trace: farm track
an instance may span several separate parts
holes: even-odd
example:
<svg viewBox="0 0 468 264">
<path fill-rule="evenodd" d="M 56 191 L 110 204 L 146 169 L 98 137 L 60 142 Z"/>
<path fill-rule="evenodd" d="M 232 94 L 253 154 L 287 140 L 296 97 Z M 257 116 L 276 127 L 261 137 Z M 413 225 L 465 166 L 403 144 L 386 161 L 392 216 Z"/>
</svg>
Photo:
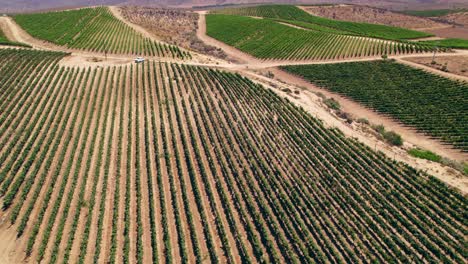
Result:
<svg viewBox="0 0 468 264">
<path fill-rule="evenodd" d="M 241 64 L 227 63 L 209 64 L 192 61 L 166 60 L 177 64 L 151 61 L 136 65 L 119 64 L 132 58 L 123 56 L 114 58 L 118 63 L 105 67 L 86 68 L 90 62 L 69 68 L 42 67 L 46 62 L 28 67 L 11 67 L 20 81 L 18 85 L 10 84 L 13 79 L 0 79 L 0 85 L 15 91 L 11 101 L 2 101 L 1 110 L 11 122 L 0 124 L 8 133 L 0 135 L 0 141 L 11 142 L 12 149 L 25 156 L 25 162 L 31 162 L 31 169 L 22 180 L 21 171 L 12 170 L 0 182 L 0 190 L 5 181 L 13 183 L 6 188 L 6 194 L 18 192 L 6 211 L 0 211 L 0 236 L 15 240 L 0 252 L 0 262 L 10 263 L 43 261 L 53 263 L 69 260 L 80 263 L 100 262 L 139 263 L 190 263 L 208 261 L 215 263 L 262 262 L 366 262 L 373 261 L 406 263 L 414 256 L 422 261 L 434 260 L 463 263 L 464 253 L 462 246 L 467 229 L 463 216 L 466 198 L 438 181 L 381 155 L 358 142 L 344 137 L 339 131 L 325 128 L 330 123 L 374 149 L 374 141 L 344 125 L 319 106 L 310 91 L 318 91 L 338 99 L 345 111 L 364 116 L 402 134 L 405 140 L 434 148 L 437 153 L 460 160 L 460 153 L 430 140 L 345 98 L 318 88 L 298 78 L 278 70 L 276 66 L 307 62 L 260 61 L 234 50 L 231 55 L 240 57 Z M 306 87 L 298 98 L 289 98 L 304 109 L 296 108 L 279 89 L 265 89 L 240 76 L 212 69 L 220 68 L 250 76 L 261 84 L 297 87 Z M 380 145 L 379 149 L 418 168 L 431 168 L 430 173 L 448 175 L 447 171 L 431 164 L 408 161 L 406 153 Z M 467 179 L 441 178 L 466 193 Z M 40 137 L 51 146 L 40 152 L 46 159 L 33 159 L 33 149 L 41 146 Z M 0 151 L 6 162 L 20 163 L 6 145 Z M 274 79 L 259 75 L 257 71 L 266 69 L 276 74 Z M 36 138 L 22 131 L 25 126 L 39 133 Z M 34 89 L 47 81 L 54 84 L 43 90 Z M 45 123 L 35 122 L 29 125 L 26 119 L 28 115 Z M 324 123 L 309 114 L 317 110 Z M 21 225 L 24 229 L 16 240 L 15 232 Z M 15 142 L 10 139 L 18 136 L 29 140 Z M 4 62 L 9 65 L 17 58 L 12 56 Z M 9 115 L 13 109 L 22 115 Z M 10 23 L 4 18 L 0 18 L 0 23 Z M 0 72 L 10 67 L 0 65 Z M 17 110 L 15 103 L 24 100 Z"/>
</svg>

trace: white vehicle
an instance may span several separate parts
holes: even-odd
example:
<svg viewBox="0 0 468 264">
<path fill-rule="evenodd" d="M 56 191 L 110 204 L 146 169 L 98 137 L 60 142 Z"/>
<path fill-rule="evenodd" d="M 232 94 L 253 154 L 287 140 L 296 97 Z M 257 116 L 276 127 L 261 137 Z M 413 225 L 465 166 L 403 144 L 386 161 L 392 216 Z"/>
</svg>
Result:
<svg viewBox="0 0 468 264">
<path fill-rule="evenodd" d="M 137 59 L 136 57 L 134 61 L 136 62 L 134 63 L 141 63 L 145 61 L 145 59 L 141 57 L 137 57 Z"/>
</svg>

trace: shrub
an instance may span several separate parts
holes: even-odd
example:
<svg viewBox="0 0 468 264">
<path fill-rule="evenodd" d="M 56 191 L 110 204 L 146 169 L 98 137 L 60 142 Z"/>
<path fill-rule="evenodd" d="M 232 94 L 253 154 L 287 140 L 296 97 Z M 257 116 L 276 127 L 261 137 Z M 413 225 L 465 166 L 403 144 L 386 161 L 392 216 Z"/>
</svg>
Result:
<svg viewBox="0 0 468 264">
<path fill-rule="evenodd" d="M 385 140 L 390 144 L 396 146 L 402 146 L 403 144 L 403 140 L 401 136 L 395 132 L 391 131 L 387 132 L 385 132 L 384 135 L 383 134 Z"/>
<path fill-rule="evenodd" d="M 376 132 L 380 134 L 381 138 L 391 145 L 396 146 L 401 146 L 403 145 L 403 141 L 402 136 L 393 131 L 386 131 L 385 127 L 382 125 L 372 125 L 372 127 Z"/>
<path fill-rule="evenodd" d="M 382 135 L 385 133 L 385 127 L 382 125 L 372 125 L 372 128 L 377 132 Z"/>
<path fill-rule="evenodd" d="M 418 148 L 413 148 L 409 150 L 408 149 L 408 154 L 415 157 L 424 159 L 436 162 L 440 162 L 441 158 L 442 157 L 432 152 L 427 150 L 423 150 Z"/>
<path fill-rule="evenodd" d="M 341 106 L 338 101 L 337 101 L 333 98 L 326 98 L 328 99 L 324 99 L 323 101 L 327 107 L 329 107 L 331 109 L 336 110 L 340 110 Z"/>
<path fill-rule="evenodd" d="M 369 125 L 370 123 L 368 119 L 364 118 L 360 118 L 356 120 L 358 123 Z"/>
</svg>

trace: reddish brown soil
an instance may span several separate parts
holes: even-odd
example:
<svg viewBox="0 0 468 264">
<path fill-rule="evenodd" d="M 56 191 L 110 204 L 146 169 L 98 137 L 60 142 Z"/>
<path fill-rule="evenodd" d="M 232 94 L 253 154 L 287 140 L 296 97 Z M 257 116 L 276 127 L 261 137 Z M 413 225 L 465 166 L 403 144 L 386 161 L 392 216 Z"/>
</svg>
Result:
<svg viewBox="0 0 468 264">
<path fill-rule="evenodd" d="M 468 12 L 462 12 L 458 13 L 455 13 L 440 17 L 437 18 L 437 20 L 454 24 L 461 26 L 463 26 L 468 27 Z"/>
<path fill-rule="evenodd" d="M 362 22 L 379 24 L 415 29 L 421 29 L 447 27 L 447 25 L 442 23 L 436 22 L 430 19 L 411 16 L 394 12 L 384 9 L 365 6 L 349 5 L 335 5 L 331 6 L 303 6 L 302 9 L 314 15 L 333 19 L 356 22 Z"/>
</svg>

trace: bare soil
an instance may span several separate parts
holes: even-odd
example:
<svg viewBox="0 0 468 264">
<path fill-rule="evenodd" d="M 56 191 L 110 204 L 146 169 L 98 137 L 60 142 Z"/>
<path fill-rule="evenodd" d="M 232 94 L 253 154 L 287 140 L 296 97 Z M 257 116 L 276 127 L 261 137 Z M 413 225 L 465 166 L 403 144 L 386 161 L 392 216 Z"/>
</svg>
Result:
<svg viewBox="0 0 468 264">
<path fill-rule="evenodd" d="M 206 44 L 197 38 L 196 34 L 198 25 L 198 14 L 187 10 L 173 9 L 145 7 L 129 6 L 119 7 L 121 8 L 113 7 L 111 8 L 116 16 L 123 20 L 127 20 L 133 24 L 144 29 L 154 38 L 170 44 L 177 45 L 186 49 L 193 50 L 205 54 L 225 59 L 227 55 L 220 49 Z"/>
<path fill-rule="evenodd" d="M 450 26 L 450 27 L 431 29 L 423 30 L 426 32 L 431 33 L 441 38 L 461 38 L 468 39 L 468 27 Z"/>
<path fill-rule="evenodd" d="M 432 63 L 432 56 L 428 57 L 417 57 L 405 59 L 405 60 L 413 62 L 445 72 L 451 73 L 466 77 L 468 78 L 468 55 L 464 55 L 462 56 L 449 56 L 451 57 L 443 56 L 436 56 L 435 60 L 435 64 Z"/>
<path fill-rule="evenodd" d="M 437 20 L 456 25 L 468 27 L 468 12 L 460 12 L 458 13 L 454 13 L 446 15 L 447 16 L 438 17 Z"/>
<path fill-rule="evenodd" d="M 448 24 L 434 21 L 430 19 L 402 14 L 383 9 L 373 7 L 357 5 L 331 5 L 327 6 L 323 5 L 324 6 L 301 6 L 302 9 L 314 15 L 327 18 L 347 21 L 356 22 L 362 22 L 386 25 L 414 29 L 422 29 L 446 27 Z"/>
</svg>

